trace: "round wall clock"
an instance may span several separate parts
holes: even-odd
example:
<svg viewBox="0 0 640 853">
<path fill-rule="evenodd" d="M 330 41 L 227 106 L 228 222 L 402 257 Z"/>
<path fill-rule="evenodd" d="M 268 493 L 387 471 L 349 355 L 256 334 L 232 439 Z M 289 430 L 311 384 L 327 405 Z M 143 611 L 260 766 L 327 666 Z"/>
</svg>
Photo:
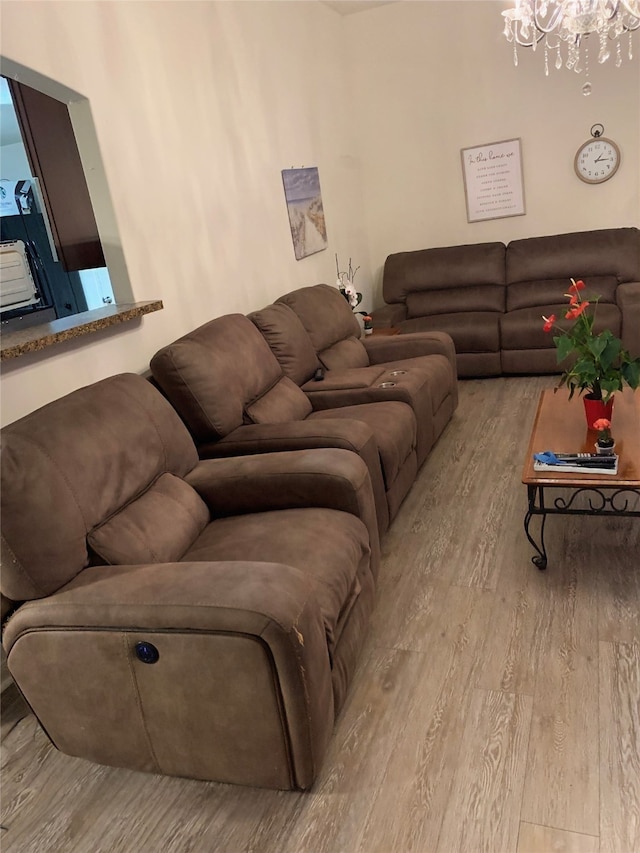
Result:
<svg viewBox="0 0 640 853">
<path fill-rule="evenodd" d="M 592 184 L 599 184 L 611 178 L 616 172 L 620 164 L 620 151 L 616 143 L 602 135 L 604 129 L 602 125 L 594 125 L 591 130 L 592 138 L 581 145 L 575 155 L 574 168 L 577 175 L 582 181 Z"/>
</svg>

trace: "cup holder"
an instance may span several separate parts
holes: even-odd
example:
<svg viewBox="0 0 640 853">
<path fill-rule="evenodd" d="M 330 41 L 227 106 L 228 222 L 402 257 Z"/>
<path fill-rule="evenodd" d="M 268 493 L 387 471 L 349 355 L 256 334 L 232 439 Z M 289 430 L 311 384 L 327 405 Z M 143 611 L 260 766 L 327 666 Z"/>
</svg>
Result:
<svg viewBox="0 0 640 853">
<path fill-rule="evenodd" d="M 397 369 L 399 370 L 394 370 L 390 372 L 391 377 L 392 376 L 397 376 L 404 375 L 408 372 L 407 371 L 402 369 Z"/>
<path fill-rule="evenodd" d="M 397 383 L 390 381 L 387 381 L 380 383 L 378 387 L 383 388 L 388 388 L 395 387 Z"/>
</svg>

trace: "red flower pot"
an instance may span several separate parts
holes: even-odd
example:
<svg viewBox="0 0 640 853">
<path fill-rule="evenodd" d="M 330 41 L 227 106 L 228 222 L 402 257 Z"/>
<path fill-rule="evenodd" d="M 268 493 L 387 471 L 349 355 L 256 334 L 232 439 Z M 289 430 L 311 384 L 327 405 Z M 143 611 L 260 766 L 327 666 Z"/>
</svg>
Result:
<svg viewBox="0 0 640 853">
<path fill-rule="evenodd" d="M 583 399 L 588 429 L 594 429 L 593 425 L 595 421 L 601 418 L 605 418 L 612 421 L 612 412 L 614 397 L 612 396 L 606 404 L 602 400 L 592 399 L 587 394 Z"/>
</svg>

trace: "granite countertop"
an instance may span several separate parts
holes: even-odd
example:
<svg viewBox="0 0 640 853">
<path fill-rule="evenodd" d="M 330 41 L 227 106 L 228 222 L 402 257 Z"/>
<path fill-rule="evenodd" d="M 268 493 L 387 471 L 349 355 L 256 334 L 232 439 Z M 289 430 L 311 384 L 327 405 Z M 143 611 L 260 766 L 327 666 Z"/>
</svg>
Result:
<svg viewBox="0 0 640 853">
<path fill-rule="evenodd" d="M 27 353 L 39 351 L 58 343 L 96 332 L 111 326 L 132 320 L 162 309 L 164 305 L 160 299 L 142 302 L 112 305 L 73 315 L 50 322 L 19 329 L 13 329 L 2 332 L 0 350 L 0 360 L 16 358 Z"/>
</svg>

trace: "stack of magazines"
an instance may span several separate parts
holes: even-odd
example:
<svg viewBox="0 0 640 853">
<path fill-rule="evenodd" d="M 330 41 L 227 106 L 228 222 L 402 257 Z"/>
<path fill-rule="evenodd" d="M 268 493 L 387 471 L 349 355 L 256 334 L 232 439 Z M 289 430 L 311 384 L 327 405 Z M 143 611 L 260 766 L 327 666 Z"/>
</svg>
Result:
<svg viewBox="0 0 640 853">
<path fill-rule="evenodd" d="M 604 455 L 585 453 L 568 454 L 547 451 L 534 454 L 534 471 L 570 472 L 577 473 L 598 473 L 616 475 L 618 470 L 618 454 Z"/>
</svg>

